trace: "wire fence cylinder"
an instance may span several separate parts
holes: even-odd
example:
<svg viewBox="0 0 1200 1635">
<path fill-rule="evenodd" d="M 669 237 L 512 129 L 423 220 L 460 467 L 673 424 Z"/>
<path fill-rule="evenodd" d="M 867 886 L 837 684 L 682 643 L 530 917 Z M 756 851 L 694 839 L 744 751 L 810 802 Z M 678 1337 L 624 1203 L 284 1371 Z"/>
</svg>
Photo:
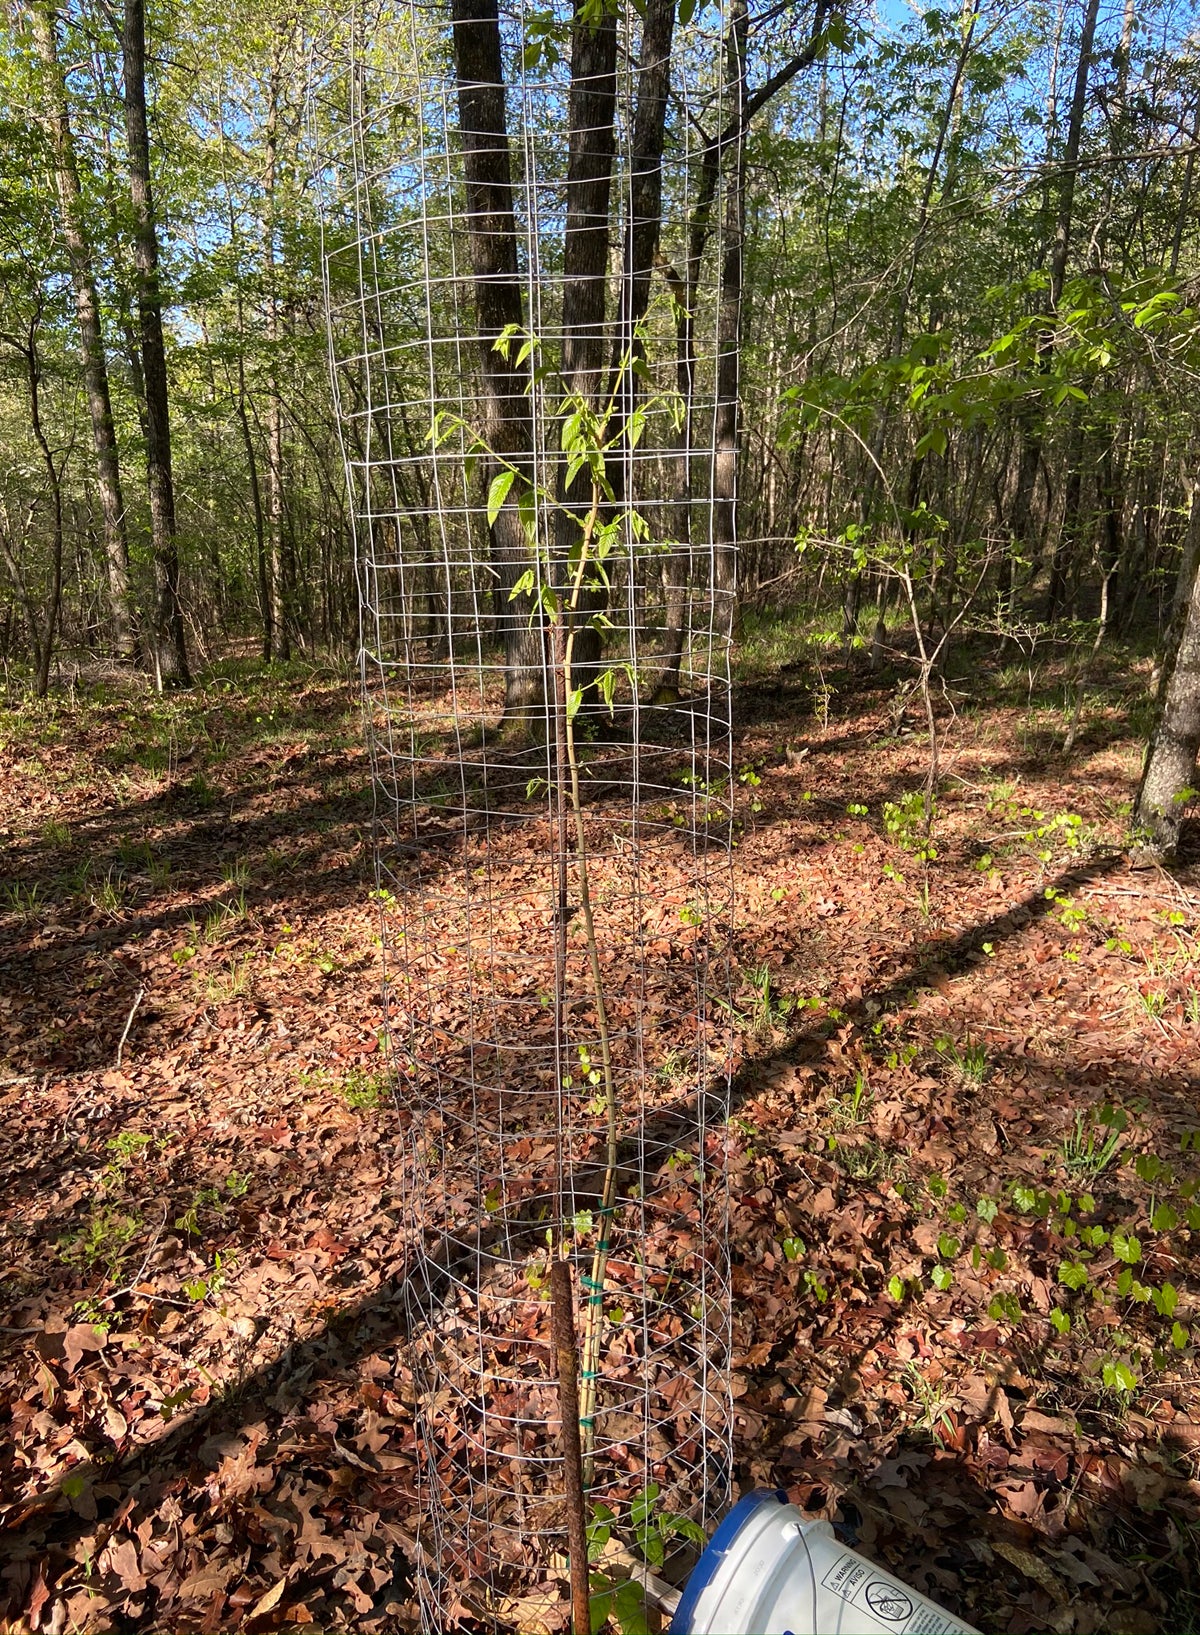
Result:
<svg viewBox="0 0 1200 1635">
<path fill-rule="evenodd" d="M 735 93 L 731 21 L 713 9 L 684 27 L 662 4 L 586 15 L 455 1 L 451 7 L 384 4 L 347 20 L 321 161 L 329 332 L 362 597 L 362 667 L 377 805 L 378 894 L 388 967 L 389 1042 L 409 1131 L 409 1348 L 418 1383 L 423 1472 L 422 1597 L 428 1628 L 566 1621 L 566 1528 L 549 1302 L 551 1258 L 568 1260 L 575 1296 L 587 1501 L 598 1571 L 617 1541 L 670 1577 L 730 1492 L 729 1281 L 723 1132 L 727 1109 L 733 897 L 729 652 L 735 582 L 728 461 L 722 461 L 722 347 L 737 148 L 697 133 L 726 130 Z"/>
</svg>

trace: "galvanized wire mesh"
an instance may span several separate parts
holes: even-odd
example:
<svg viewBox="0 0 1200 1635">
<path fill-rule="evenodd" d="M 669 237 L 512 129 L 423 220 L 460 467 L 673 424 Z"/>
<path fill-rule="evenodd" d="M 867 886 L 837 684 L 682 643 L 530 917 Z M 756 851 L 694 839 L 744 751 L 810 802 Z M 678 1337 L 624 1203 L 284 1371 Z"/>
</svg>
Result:
<svg viewBox="0 0 1200 1635">
<path fill-rule="evenodd" d="M 499 13 L 520 324 L 504 358 L 510 412 L 525 427 L 517 454 L 496 447 L 495 333 L 481 333 L 479 270 L 449 8 L 407 2 L 354 12 L 323 141 L 328 319 L 362 595 L 362 665 L 378 816 L 378 884 L 387 961 L 390 1043 L 411 1136 L 407 1195 L 415 1252 L 409 1284 L 409 1350 L 419 1382 L 424 1484 L 423 1601 L 428 1626 L 519 1623 L 533 1596 L 548 1627 L 564 1622 L 565 1519 L 548 1298 L 549 1254 L 570 1256 L 585 1369 L 595 1335 L 589 1507 L 627 1545 L 671 1571 L 689 1521 L 703 1525 L 729 1494 L 730 1426 L 725 1372 L 729 1321 L 722 1130 L 726 1112 L 732 902 L 729 677 L 733 558 L 715 520 L 718 323 L 725 166 L 704 143 L 727 124 L 727 22 L 714 8 L 674 33 L 664 149 L 659 263 L 636 334 L 627 305 L 634 129 L 645 69 L 643 18 L 627 0 L 620 7 L 602 311 L 590 334 L 591 378 L 564 378 L 574 341 L 565 317 L 570 20 L 518 2 Z M 595 443 L 608 439 L 594 527 L 608 530 L 603 573 L 589 567 L 574 619 L 577 661 L 564 684 L 563 641 L 590 495 L 575 503 L 563 469 L 564 426 L 584 401 L 597 405 Z M 580 899 L 585 867 L 617 1107 L 610 1131 L 595 970 Z M 713 189 L 702 256 L 688 260 L 699 189 Z M 519 561 L 505 560 L 504 516 L 519 498 Z M 580 789 L 576 813 L 564 743 L 569 720 Z M 514 470 L 499 510 L 495 479 Z"/>
</svg>

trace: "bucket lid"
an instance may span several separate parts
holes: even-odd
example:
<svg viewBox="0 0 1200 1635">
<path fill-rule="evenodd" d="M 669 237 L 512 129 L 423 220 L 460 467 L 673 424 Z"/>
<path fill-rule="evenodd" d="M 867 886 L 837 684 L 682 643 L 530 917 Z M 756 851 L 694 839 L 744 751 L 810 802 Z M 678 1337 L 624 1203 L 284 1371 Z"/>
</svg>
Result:
<svg viewBox="0 0 1200 1635">
<path fill-rule="evenodd" d="M 717 1527 L 689 1578 L 669 1627 L 668 1635 L 691 1635 L 691 1623 L 700 1598 L 727 1556 L 736 1538 L 749 1518 L 766 1504 L 788 1504 L 786 1494 L 779 1490 L 756 1490 L 742 1497 Z"/>
</svg>

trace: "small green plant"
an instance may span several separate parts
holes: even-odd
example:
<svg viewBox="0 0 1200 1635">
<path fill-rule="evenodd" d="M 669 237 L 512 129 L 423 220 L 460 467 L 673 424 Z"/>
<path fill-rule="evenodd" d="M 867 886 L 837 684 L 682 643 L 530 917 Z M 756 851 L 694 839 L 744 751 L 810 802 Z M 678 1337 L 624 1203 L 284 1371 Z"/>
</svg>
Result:
<svg viewBox="0 0 1200 1635">
<path fill-rule="evenodd" d="M 681 1538 L 702 1547 L 707 1540 L 703 1528 L 693 1520 L 663 1508 L 660 1504 L 660 1487 L 652 1482 L 630 1503 L 629 1524 L 636 1546 L 649 1566 L 655 1568 L 664 1565 L 668 1544 L 674 1539 Z"/>
<path fill-rule="evenodd" d="M 212 1268 L 201 1276 L 186 1280 L 180 1286 L 187 1299 L 198 1302 L 219 1294 L 225 1286 L 229 1272 L 237 1265 L 237 1251 L 232 1249 L 214 1251 Z"/>
<path fill-rule="evenodd" d="M 47 907 L 45 895 L 37 882 L 27 885 L 21 881 L 6 883 L 3 889 L 3 898 L 9 909 L 15 912 L 26 922 L 37 918 Z"/>
<path fill-rule="evenodd" d="M 152 1136 L 145 1132 L 129 1129 L 120 1132 L 106 1143 L 106 1151 L 113 1155 L 110 1162 L 100 1174 L 101 1185 L 106 1191 L 123 1184 L 125 1171 L 142 1155 L 153 1140 Z"/>
<path fill-rule="evenodd" d="M 244 890 L 239 890 L 231 900 L 216 903 L 205 919 L 203 930 L 203 940 L 209 944 L 217 942 L 233 932 L 248 915 L 246 898 Z"/>
<path fill-rule="evenodd" d="M 212 1187 L 199 1188 L 183 1212 L 173 1222 L 175 1229 L 181 1231 L 190 1236 L 200 1236 L 199 1213 L 201 1209 L 221 1204 L 219 1189 Z"/>
<path fill-rule="evenodd" d="M 860 1070 L 855 1075 L 854 1089 L 846 1093 L 836 1094 L 830 1100 L 830 1121 L 836 1129 L 849 1129 L 866 1122 L 873 1098 L 864 1075 Z"/>
<path fill-rule="evenodd" d="M 1137 1388 L 1139 1383 L 1137 1375 L 1128 1360 L 1112 1357 L 1103 1361 L 1101 1372 L 1102 1381 L 1105 1389 L 1111 1391 L 1122 1402 L 1128 1399 Z"/>
<path fill-rule="evenodd" d="M 667 1050 L 660 1065 L 656 1071 L 656 1075 L 661 1082 L 667 1085 L 679 1085 L 689 1081 L 692 1073 L 691 1059 L 682 1051 L 673 1047 Z"/>
<path fill-rule="evenodd" d="M 186 787 L 190 795 L 201 810 L 210 810 L 220 798 L 220 790 L 210 782 L 202 771 L 197 771 L 189 781 Z"/>
<path fill-rule="evenodd" d="M 761 787 L 762 779 L 758 771 L 753 765 L 745 765 L 738 775 L 738 781 L 752 791 L 756 791 Z M 757 814 L 763 811 L 763 803 L 756 793 L 752 793 L 750 801 L 750 808 L 753 813 Z"/>
<path fill-rule="evenodd" d="M 960 1085 L 981 1087 L 988 1078 L 987 1049 L 980 1043 L 973 1043 L 968 1039 L 960 1045 L 948 1037 L 942 1037 L 935 1041 L 935 1049 L 947 1064 L 953 1076 Z"/>
<path fill-rule="evenodd" d="M 749 1022 L 755 1032 L 766 1033 L 781 1025 L 795 1007 L 794 997 L 776 995 L 770 966 L 765 962 L 750 969 L 746 976 L 752 995 Z"/>
<path fill-rule="evenodd" d="M 831 1135 L 828 1139 L 828 1151 L 841 1170 L 849 1179 L 872 1182 L 892 1177 L 904 1170 L 902 1156 L 875 1139 L 842 1141 Z"/>
<path fill-rule="evenodd" d="M 1070 1175 L 1099 1175 L 1110 1166 L 1116 1157 L 1121 1137 L 1128 1124 L 1127 1114 L 1107 1106 L 1101 1108 L 1098 1117 L 1098 1124 L 1080 1112 L 1076 1113 L 1073 1127 L 1064 1138 L 1060 1148 L 1062 1168 Z"/>
<path fill-rule="evenodd" d="M 116 1281 L 125 1261 L 129 1246 L 145 1224 L 138 1215 L 106 1205 L 95 1211 L 84 1226 L 61 1239 L 58 1246 L 60 1258 L 69 1264 L 80 1265 L 91 1273 L 101 1266 L 111 1281 Z"/>
<path fill-rule="evenodd" d="M 353 1069 L 339 1084 L 340 1092 L 348 1107 L 355 1111 L 365 1111 L 377 1109 L 384 1100 L 390 1087 L 389 1075 L 385 1072 L 369 1073 L 361 1069 Z"/>
<path fill-rule="evenodd" d="M 225 1004 L 246 997 L 252 992 L 253 984 L 252 956 L 247 955 L 228 961 L 223 970 L 205 975 L 203 982 L 204 999 L 213 1004 Z"/>
<path fill-rule="evenodd" d="M 107 871 L 103 880 L 92 886 L 89 895 L 91 907 L 115 920 L 122 915 L 130 894 L 130 889 L 119 866 L 113 864 Z"/>
<path fill-rule="evenodd" d="M 950 1416 L 948 1399 L 938 1385 L 930 1381 L 924 1371 L 914 1362 L 905 1363 L 903 1378 L 915 1410 L 913 1422 L 915 1430 L 926 1432 L 941 1445 L 954 1434 L 954 1424 Z"/>
<path fill-rule="evenodd" d="M 1087 923 L 1088 915 L 1086 910 L 1073 902 L 1069 896 L 1053 887 L 1046 887 L 1044 893 L 1045 898 L 1054 903 L 1058 909 L 1059 920 L 1066 929 L 1074 933 L 1080 931 Z"/>
<path fill-rule="evenodd" d="M 912 853 L 924 863 L 937 858 L 937 850 L 932 837 L 932 829 L 936 814 L 936 804 L 932 795 L 923 790 L 913 790 L 904 794 L 898 802 L 886 802 L 883 809 L 884 824 L 889 837 L 902 849 Z"/>
<path fill-rule="evenodd" d="M 65 848 L 71 844 L 71 832 L 69 827 L 66 823 L 56 820 L 51 820 L 44 825 L 42 832 L 43 843 L 48 847 Z"/>
<path fill-rule="evenodd" d="M 146 864 L 148 876 L 152 886 L 157 891 L 166 890 L 169 885 L 172 873 L 172 865 L 169 859 L 154 856 L 147 847 L 147 857 Z"/>
</svg>

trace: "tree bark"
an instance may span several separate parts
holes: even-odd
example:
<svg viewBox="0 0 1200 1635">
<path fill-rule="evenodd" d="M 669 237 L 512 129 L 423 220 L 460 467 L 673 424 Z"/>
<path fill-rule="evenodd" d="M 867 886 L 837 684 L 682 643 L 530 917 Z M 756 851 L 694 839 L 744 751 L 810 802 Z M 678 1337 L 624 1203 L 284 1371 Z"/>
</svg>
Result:
<svg viewBox="0 0 1200 1635">
<path fill-rule="evenodd" d="M 277 179 L 281 48 L 278 34 L 273 41 L 268 78 L 268 107 L 264 133 L 264 182 L 265 214 L 263 244 L 263 271 L 268 359 L 267 382 L 267 470 L 265 523 L 269 557 L 269 616 L 264 625 L 264 657 L 286 662 L 290 657 L 290 628 L 286 592 L 289 576 L 285 555 L 283 472 L 283 416 L 278 374 L 280 329 L 276 258 L 276 183 Z"/>
<path fill-rule="evenodd" d="M 103 519 L 111 640 L 117 657 L 128 662 L 136 658 L 137 644 L 129 581 L 129 558 L 119 463 L 92 250 L 86 226 L 65 78 L 57 52 L 57 11 L 52 4 L 37 3 L 31 10 L 34 39 L 45 73 L 46 111 L 44 121 L 53 151 L 63 235 L 69 259 Z"/>
<path fill-rule="evenodd" d="M 716 396 L 711 485 L 714 594 L 729 598 L 728 616 L 716 616 L 717 629 L 732 630 L 734 584 L 736 579 L 738 458 L 740 439 L 740 381 L 745 222 L 745 111 L 748 14 L 746 0 L 732 0 L 727 42 L 726 100 L 738 133 L 726 166 L 724 255 L 722 265 L 717 330 Z"/>
<path fill-rule="evenodd" d="M 636 333 L 648 310 L 652 273 L 658 253 L 661 227 L 662 163 L 667 108 L 671 79 L 671 57 L 676 14 L 676 0 L 647 0 L 643 25 L 631 150 L 630 198 L 626 221 L 617 364 L 621 356 L 644 353 Z M 621 406 L 627 417 L 636 398 L 637 375 L 628 370 Z"/>
<path fill-rule="evenodd" d="M 1178 579 L 1172 621 L 1166 645 L 1160 689 L 1158 719 L 1150 739 L 1136 804 L 1136 819 L 1154 851 L 1170 858 L 1175 852 L 1188 799 L 1185 792 L 1193 786 L 1200 743 L 1200 484 L 1193 492 L 1188 534 Z"/>
<path fill-rule="evenodd" d="M 146 394 L 147 472 L 155 579 L 154 639 L 156 684 L 161 689 L 191 685 L 179 588 L 179 570 L 171 457 L 168 382 L 162 316 L 158 239 L 151 182 L 145 79 L 145 33 L 144 0 L 124 0 L 123 57 L 124 106 L 134 230 L 133 245 L 136 279 L 140 354 Z"/>
<path fill-rule="evenodd" d="M 571 79 L 568 103 L 568 158 L 563 266 L 562 338 L 561 371 L 565 392 L 598 410 L 605 379 L 609 225 L 615 135 L 617 32 L 615 11 L 605 8 L 598 22 L 588 22 L 588 0 L 576 0 L 571 49 Z M 593 686 L 601 663 L 601 633 L 588 621 L 608 600 L 600 588 L 585 588 L 578 611 L 579 622 L 572 649 L 575 683 L 584 689 L 589 704 L 594 701 Z M 569 490 L 564 486 L 565 462 L 560 467 L 559 502 L 577 514 L 587 509 L 591 497 L 590 474 L 582 470 Z M 565 564 L 578 536 L 578 525 L 560 508 L 556 514 L 555 545 L 557 572 L 565 577 Z"/>
<path fill-rule="evenodd" d="M 483 440 L 489 453 L 483 465 L 487 485 L 509 462 L 527 478 L 532 476 L 532 430 L 527 392 L 528 374 L 495 349 L 495 341 L 508 326 L 522 327 L 524 316 L 519 274 L 497 0 L 452 0 L 452 18 L 460 132 L 465 173 L 470 254 L 474 284 L 483 403 Z M 518 511 L 516 482 L 491 527 L 493 565 L 498 577 L 496 622 L 505 653 L 505 721 L 519 727 L 542 706 L 542 633 L 534 623 L 530 598 L 511 596 L 511 591 L 531 563 L 531 552 Z"/>
<path fill-rule="evenodd" d="M 1062 158 L 1057 212 L 1050 250 L 1048 313 L 1038 343 L 1039 369 L 1047 373 L 1054 341 L 1053 329 L 1062 295 L 1071 243 L 1076 182 L 1099 0 L 1086 0 L 1068 122 L 1067 137 Z M 1022 418 L 1021 449 L 1013 507 L 1013 533 L 1015 540 L 1028 544 L 1032 526 L 1034 489 L 1042 459 L 1042 428 L 1031 411 Z M 1040 560 L 1044 542 L 1036 554 Z"/>
<path fill-rule="evenodd" d="M 0 549 L 25 612 L 34 666 L 35 697 L 42 699 L 47 697 L 55 634 L 62 600 L 64 532 L 61 472 L 54 459 L 41 418 L 41 363 L 38 350 L 37 333 L 41 322 L 43 301 L 39 294 L 24 337 L 7 334 L 1 336 L 20 356 L 24 365 L 29 399 L 30 425 L 46 475 L 51 504 L 51 556 L 49 592 L 44 626 L 39 624 L 35 600 L 15 552 L 5 533 L 0 538 Z"/>
</svg>

